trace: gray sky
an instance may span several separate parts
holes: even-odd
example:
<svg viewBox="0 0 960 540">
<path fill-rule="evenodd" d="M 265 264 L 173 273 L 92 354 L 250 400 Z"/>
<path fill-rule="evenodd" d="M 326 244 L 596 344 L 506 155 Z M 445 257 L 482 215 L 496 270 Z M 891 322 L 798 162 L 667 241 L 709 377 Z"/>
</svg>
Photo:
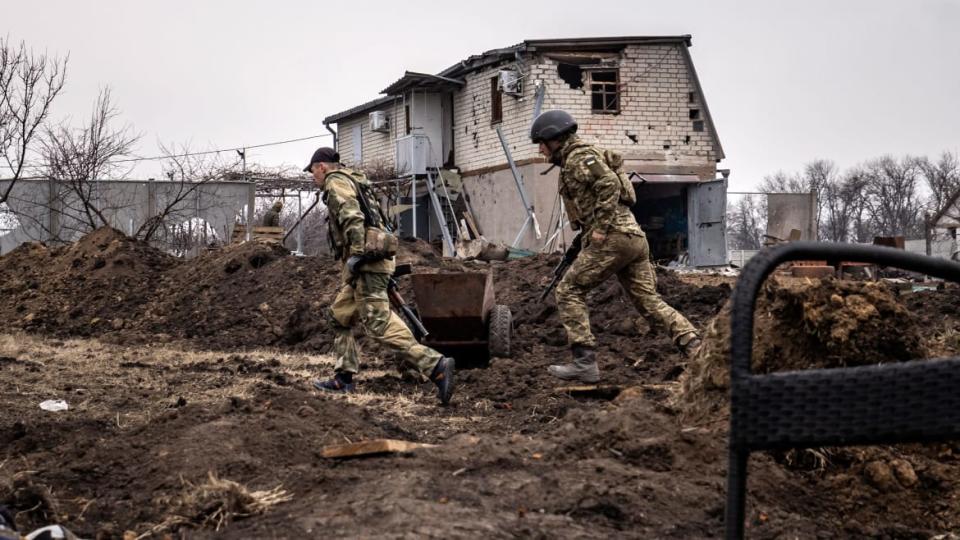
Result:
<svg viewBox="0 0 960 540">
<path fill-rule="evenodd" d="M 693 34 L 692 54 L 727 157 L 719 166 L 732 169 L 731 188 L 746 189 L 777 169 L 796 170 L 812 158 L 831 158 L 843 167 L 886 153 L 937 154 L 960 149 L 960 1 L 937 0 L 803 1 L 662 1 L 454 2 L 178 1 L 2 1 L 3 32 L 38 49 L 71 54 L 67 87 L 54 112 L 55 119 L 85 119 L 101 86 L 109 85 L 124 120 L 144 135 L 137 153 L 155 156 L 158 142 L 190 143 L 196 150 L 258 144 L 325 133 L 321 118 L 373 98 L 406 70 L 436 72 L 472 54 L 534 38 L 628 35 Z M 329 139 L 249 151 L 248 159 L 270 166 L 303 164 L 317 144 Z M 156 162 L 138 165 L 136 177 L 158 176 Z"/>
</svg>

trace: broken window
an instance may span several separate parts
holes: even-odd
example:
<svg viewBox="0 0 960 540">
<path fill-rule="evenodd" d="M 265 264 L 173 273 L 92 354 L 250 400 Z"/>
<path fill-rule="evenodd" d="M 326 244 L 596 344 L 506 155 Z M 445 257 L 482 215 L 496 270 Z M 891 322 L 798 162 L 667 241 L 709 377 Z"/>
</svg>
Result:
<svg viewBox="0 0 960 540">
<path fill-rule="evenodd" d="M 583 71 L 579 65 L 564 63 L 559 63 L 557 69 L 559 77 L 572 89 L 579 89 L 583 87 Z"/>
<path fill-rule="evenodd" d="M 704 130 L 704 124 L 703 120 L 697 120 L 692 123 L 693 131 L 698 132 L 703 132 Z"/>
<path fill-rule="evenodd" d="M 619 81 L 618 70 L 596 70 L 590 72 L 590 83 L 592 112 L 598 114 L 614 114 L 619 113 Z"/>
<path fill-rule="evenodd" d="M 502 119 L 502 94 L 500 91 L 498 83 L 498 76 L 496 76 L 491 78 L 491 124 L 501 123 Z"/>
<path fill-rule="evenodd" d="M 700 110 L 698 109 L 690 109 L 689 112 L 689 118 L 692 120 L 698 120 L 700 117 Z"/>
<path fill-rule="evenodd" d="M 404 108 L 405 124 L 405 134 L 409 135 L 411 133 L 410 110 L 410 106 L 406 104 Z"/>
</svg>

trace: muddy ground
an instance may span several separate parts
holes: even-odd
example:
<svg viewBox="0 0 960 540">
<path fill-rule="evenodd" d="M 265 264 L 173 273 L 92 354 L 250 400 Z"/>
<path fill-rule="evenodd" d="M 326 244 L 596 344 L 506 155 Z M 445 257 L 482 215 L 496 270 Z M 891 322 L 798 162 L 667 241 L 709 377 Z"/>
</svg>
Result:
<svg viewBox="0 0 960 540">
<path fill-rule="evenodd" d="M 571 537 L 696 538 L 721 536 L 725 489 L 726 437 L 723 308 L 732 286 L 721 278 L 658 273 L 661 294 L 699 327 L 712 329 L 701 357 L 684 362 L 662 331 L 641 321 L 613 281 L 590 296 L 604 382 L 626 388 L 614 399 L 567 396 L 546 374 L 545 365 L 564 358 L 566 346 L 553 301 L 535 302 L 558 257 L 545 256 L 498 263 L 441 261 L 423 244 L 406 244 L 403 256 L 423 271 L 493 270 L 498 300 L 514 312 L 514 355 L 458 373 L 458 390 L 451 407 L 437 407 L 431 387 L 399 379 L 392 356 L 363 341 L 366 363 L 355 396 L 319 395 L 309 382 L 331 371 L 330 338 L 321 313 L 335 292 L 340 272 L 331 260 L 291 257 L 269 245 L 243 244 L 180 262 L 105 228 L 68 247 L 24 246 L 0 259 L 0 314 L 10 330 L 0 337 L 0 408 L 0 503 L 12 507 L 24 528 L 57 521 L 89 538 L 172 538 L 447 537 Z M 835 449 L 756 455 L 751 461 L 748 534 L 756 538 L 926 538 L 960 529 L 960 445 Z M 758 309 L 757 368 L 770 371 L 957 354 L 960 349 L 960 290 L 902 292 L 883 285 L 781 280 L 766 289 Z M 436 444 L 406 455 L 347 460 L 323 459 L 322 446 L 381 437 Z M 46 412 L 37 405 L 47 399 L 66 399 L 69 411 Z"/>
</svg>

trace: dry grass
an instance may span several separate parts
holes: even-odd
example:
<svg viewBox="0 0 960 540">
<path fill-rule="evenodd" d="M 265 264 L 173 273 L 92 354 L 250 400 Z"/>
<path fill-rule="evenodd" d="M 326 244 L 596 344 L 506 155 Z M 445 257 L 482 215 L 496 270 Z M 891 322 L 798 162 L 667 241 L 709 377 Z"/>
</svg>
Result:
<svg viewBox="0 0 960 540">
<path fill-rule="evenodd" d="M 203 483 L 195 484 L 181 480 L 184 486 L 184 493 L 175 497 L 165 497 L 157 500 L 157 505 L 174 508 L 172 512 L 164 521 L 137 537 L 139 539 L 149 537 L 179 526 L 189 526 L 210 527 L 217 531 L 232 520 L 262 514 L 274 506 L 292 500 L 293 496 L 279 486 L 268 490 L 252 491 L 238 482 L 218 477 L 211 471 Z"/>
<path fill-rule="evenodd" d="M 247 362 L 279 364 L 270 368 L 295 380 L 308 380 L 332 368 L 334 361 L 333 357 L 285 353 L 266 350 L 251 350 L 235 353 L 208 351 L 187 351 L 170 347 L 128 347 L 108 344 L 92 339 L 57 340 L 18 333 L 0 334 L 0 357 L 15 358 L 17 362 L 32 365 L 45 372 L 56 370 L 58 375 L 29 381 L 17 378 L 0 399 L 0 408 L 15 413 L 25 407 L 37 407 L 40 402 L 49 399 L 65 399 L 71 410 L 90 418 L 105 419 L 121 428 L 145 425 L 153 417 L 168 409 L 171 403 L 151 400 L 121 406 L 113 404 L 116 384 L 130 384 L 131 375 L 140 370 L 137 384 L 146 392 L 156 395 L 183 395 L 182 378 L 169 376 L 165 373 L 204 372 L 190 367 L 214 366 L 237 353 Z M 245 377 L 232 377 L 226 385 L 192 386 L 188 397 L 192 403 L 216 403 L 228 398 L 251 398 L 256 380 Z"/>
</svg>

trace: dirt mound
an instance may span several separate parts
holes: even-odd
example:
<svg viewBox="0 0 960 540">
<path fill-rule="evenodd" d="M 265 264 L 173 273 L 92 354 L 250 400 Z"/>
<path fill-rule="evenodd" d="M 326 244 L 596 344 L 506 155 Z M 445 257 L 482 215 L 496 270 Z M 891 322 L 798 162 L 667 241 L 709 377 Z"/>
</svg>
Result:
<svg viewBox="0 0 960 540">
<path fill-rule="evenodd" d="M 0 293 L 6 300 L 0 308 L 0 316 L 25 329 L 60 335 L 90 336 L 121 329 L 127 320 L 138 316 L 155 295 L 157 281 L 164 272 L 177 264 L 175 259 L 142 243 L 134 241 L 114 229 L 101 228 L 75 243 L 51 249 L 39 243 L 24 244 L 0 260 Z"/>
<path fill-rule="evenodd" d="M 780 281 L 773 279 L 766 284 L 758 297 L 755 313 L 752 370 L 757 373 L 851 366 L 911 360 L 925 357 L 928 351 L 921 321 L 899 301 L 893 290 L 883 283 L 828 280 L 820 281 Z M 725 413 L 729 385 L 730 325 L 730 307 L 728 303 L 717 318 L 709 324 L 700 355 L 690 365 L 683 378 L 683 391 L 678 398 L 690 419 Z"/>
<path fill-rule="evenodd" d="M 897 290 L 882 283 L 827 280 L 811 282 L 773 279 L 764 286 L 757 301 L 752 371 L 759 373 L 862 365 L 913 360 L 929 356 L 938 338 L 931 336 L 924 320 L 943 317 L 929 312 L 924 314 L 908 309 L 907 305 L 943 307 L 948 313 L 951 309 L 940 294 L 926 298 L 910 294 L 901 299 Z M 795 487 L 778 486 L 770 480 L 787 472 L 798 475 L 822 505 L 844 509 L 845 518 L 824 528 L 856 537 L 928 537 L 951 527 L 942 502 L 955 496 L 960 469 L 956 445 L 903 445 L 894 447 L 822 448 L 765 453 L 760 460 L 780 466 L 752 476 L 766 495 L 752 500 L 755 515 L 779 499 L 800 498 Z M 709 426 L 725 431 L 729 414 L 730 304 L 709 325 L 700 355 L 690 363 L 671 402 L 685 425 Z M 928 520 L 915 511 L 919 508 L 929 509 L 936 516 Z M 882 525 L 891 514 L 897 516 L 895 525 Z M 943 349 L 946 354 L 958 354 L 960 347 Z M 780 511 L 791 506 L 781 503 Z M 956 319 L 946 318 L 953 326 Z"/>
<path fill-rule="evenodd" d="M 202 348 L 279 346 L 327 353 L 333 338 L 322 313 L 335 296 L 341 276 L 340 264 L 328 258 L 293 257 L 280 246 L 252 242 L 230 245 L 188 260 L 175 259 L 106 227 L 96 231 L 74 244 L 52 250 L 36 244 L 26 244 L 0 260 L 0 277 L 6 278 L 0 286 L 12 301 L 0 307 L 0 316 L 10 317 L 16 327 L 61 336 L 94 336 L 124 344 L 181 341 Z M 516 343 L 519 351 L 555 357 L 566 346 L 552 294 L 543 304 L 537 297 L 550 280 L 558 255 L 491 263 L 441 260 L 426 241 L 403 241 L 398 260 L 413 263 L 416 272 L 493 271 L 498 301 L 512 308 L 517 329 Z M 661 360 L 675 351 L 660 331 L 647 328 L 613 280 L 607 287 L 594 292 L 590 298 L 594 326 L 604 349 L 616 355 L 626 355 L 634 361 L 650 358 Z M 698 287 L 684 283 L 671 273 L 661 271 L 659 288 L 666 299 L 700 325 L 713 316 L 730 291 L 728 286 Z M 415 305 L 409 281 L 401 278 L 401 293 Z M 636 343 L 641 334 L 649 339 Z"/>
</svg>

